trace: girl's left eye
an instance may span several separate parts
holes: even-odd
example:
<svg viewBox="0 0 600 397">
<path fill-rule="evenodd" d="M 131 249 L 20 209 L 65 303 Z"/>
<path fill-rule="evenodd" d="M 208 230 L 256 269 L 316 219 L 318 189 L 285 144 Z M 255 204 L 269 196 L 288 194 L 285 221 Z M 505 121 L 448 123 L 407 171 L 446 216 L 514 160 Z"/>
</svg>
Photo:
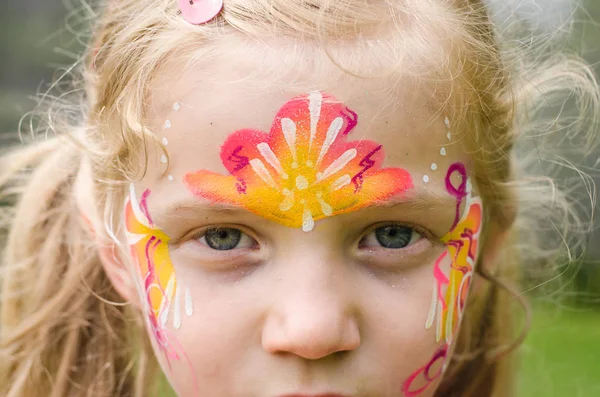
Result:
<svg viewBox="0 0 600 397">
<path fill-rule="evenodd" d="M 389 249 L 402 249 L 418 241 L 422 238 L 421 234 L 412 228 L 407 226 L 396 224 L 390 224 L 375 229 L 364 237 L 362 239 L 359 244 L 362 247 L 376 247 L 378 246 Z"/>
<path fill-rule="evenodd" d="M 214 228 L 204 231 L 203 235 L 199 238 L 199 242 L 214 250 L 223 251 L 227 251 L 235 249 L 248 248 L 252 248 L 257 244 L 256 241 L 240 230 L 235 228 L 224 227 L 222 228 Z"/>
</svg>

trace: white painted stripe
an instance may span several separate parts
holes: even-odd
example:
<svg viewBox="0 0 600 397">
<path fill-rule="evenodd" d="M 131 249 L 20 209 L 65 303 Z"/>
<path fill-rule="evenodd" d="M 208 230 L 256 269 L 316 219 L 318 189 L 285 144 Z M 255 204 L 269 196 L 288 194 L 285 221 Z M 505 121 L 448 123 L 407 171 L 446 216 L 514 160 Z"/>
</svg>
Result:
<svg viewBox="0 0 600 397">
<path fill-rule="evenodd" d="M 351 182 L 351 177 L 347 174 L 340 177 L 333 183 L 331 187 L 333 191 L 339 190 L 345 186 L 349 185 Z"/>
<path fill-rule="evenodd" d="M 427 328 L 425 329 L 430 329 L 433 324 L 434 318 L 435 320 L 436 308 L 438 303 L 437 288 L 437 283 L 434 283 L 432 296 L 432 300 L 425 327 Z"/>
<path fill-rule="evenodd" d="M 288 176 L 283 169 L 281 164 L 279 160 L 275 154 L 267 143 L 263 142 L 258 144 L 257 148 L 266 161 L 276 170 L 278 174 L 282 176 L 284 179 L 288 179 Z"/>
<path fill-rule="evenodd" d="M 341 117 L 337 117 L 331 124 L 327 132 L 325 140 L 322 146 L 321 151 L 318 158 L 316 164 L 317 168 L 321 162 L 331 146 L 337 137 L 343 125 L 343 120 Z"/>
<path fill-rule="evenodd" d="M 309 108 L 311 128 L 310 132 L 309 151 L 311 150 L 314 139 L 316 135 L 318 122 L 320 118 L 322 103 L 322 94 L 318 91 L 314 91 L 309 94 Z"/>
<path fill-rule="evenodd" d="M 296 134 L 297 128 L 295 122 L 288 118 L 281 118 L 281 125 L 284 137 L 287 143 L 291 153 L 294 162 L 297 162 L 296 143 L 296 139 L 297 135 Z"/>
<path fill-rule="evenodd" d="M 173 325 L 175 329 L 179 329 L 181 325 L 181 312 L 180 308 L 181 304 L 180 299 L 180 288 L 176 288 L 175 292 L 174 313 L 173 321 Z"/>
<path fill-rule="evenodd" d="M 324 200 L 322 197 L 323 196 L 319 194 L 318 196 L 317 194 L 317 199 L 321 207 L 322 211 L 325 216 L 331 216 L 333 212 L 333 210 L 331 206 L 326 202 Z"/>
<path fill-rule="evenodd" d="M 146 215 L 142 211 L 139 204 L 136 194 L 135 189 L 133 182 L 130 185 L 130 194 L 129 198 L 132 208 L 135 217 L 138 222 L 144 226 L 150 228 L 150 224 L 147 222 Z"/>
<path fill-rule="evenodd" d="M 276 187 L 276 184 L 269 172 L 262 161 L 258 159 L 254 159 L 249 161 L 255 173 L 266 183 L 270 186 L 274 188 Z"/>
<path fill-rule="evenodd" d="M 455 306 L 457 297 L 456 296 L 456 289 L 453 280 L 450 280 L 451 285 L 449 294 L 446 296 L 450 296 L 451 302 L 447 302 L 448 308 L 446 315 L 446 327 L 445 332 L 446 340 L 449 344 L 452 340 L 453 334 L 454 316 Z"/>
<path fill-rule="evenodd" d="M 332 162 L 322 174 L 320 173 L 317 177 L 317 182 L 327 178 L 332 175 L 340 171 L 352 160 L 357 156 L 357 150 L 354 148 L 352 148 L 343 153 L 339 158 Z"/>
</svg>

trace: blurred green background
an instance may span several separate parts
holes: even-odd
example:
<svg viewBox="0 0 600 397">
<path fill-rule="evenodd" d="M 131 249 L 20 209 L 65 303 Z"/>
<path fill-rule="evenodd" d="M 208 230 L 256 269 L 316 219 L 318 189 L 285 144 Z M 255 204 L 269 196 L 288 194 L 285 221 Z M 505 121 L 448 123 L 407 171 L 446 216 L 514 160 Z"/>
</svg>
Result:
<svg viewBox="0 0 600 397">
<path fill-rule="evenodd" d="M 589 239 L 587 253 L 578 267 L 573 266 L 566 268 L 563 277 L 525 294 L 533 301 L 534 310 L 533 327 L 522 349 L 523 362 L 520 372 L 520 395 L 526 397 L 582 396 L 589 397 L 600 396 L 600 271 L 600 236 L 598 232 Z M 0 4 L 0 29 L 3 39 L 0 43 L 0 149 L 18 142 L 17 132 L 20 118 L 35 107 L 35 94 L 46 90 L 51 82 L 64 73 L 67 67 L 74 62 L 87 38 L 78 32 L 87 24 L 78 19 L 78 10 L 85 6 L 84 2 L 75 0 L 3 0 Z M 497 20 L 502 21 L 508 16 L 517 18 L 542 35 L 555 35 L 566 27 L 574 27 L 568 43 L 581 51 L 589 62 L 595 65 L 600 59 L 600 28 L 596 25 L 600 20 L 600 0 L 582 1 L 580 8 L 565 0 L 488 0 Z M 63 92 L 68 88 L 60 87 Z M 598 166 L 592 161 L 591 166 Z"/>
</svg>

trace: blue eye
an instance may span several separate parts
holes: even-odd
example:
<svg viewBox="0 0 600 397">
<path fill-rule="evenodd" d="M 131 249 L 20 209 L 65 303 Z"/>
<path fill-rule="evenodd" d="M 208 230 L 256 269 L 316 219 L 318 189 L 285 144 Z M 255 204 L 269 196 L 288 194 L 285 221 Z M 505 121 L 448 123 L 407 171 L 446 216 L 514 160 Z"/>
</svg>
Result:
<svg viewBox="0 0 600 397">
<path fill-rule="evenodd" d="M 225 227 L 223 228 L 214 228 L 206 230 L 200 240 L 200 242 L 215 250 L 224 251 L 242 248 L 249 248 L 255 245 L 255 241 L 250 237 L 238 229 Z"/>
<path fill-rule="evenodd" d="M 402 249 L 420 240 L 422 236 L 417 232 L 413 228 L 398 224 L 392 224 L 376 228 L 362 239 L 360 245 L 364 247 L 374 247 L 378 246 L 389 249 Z"/>
</svg>

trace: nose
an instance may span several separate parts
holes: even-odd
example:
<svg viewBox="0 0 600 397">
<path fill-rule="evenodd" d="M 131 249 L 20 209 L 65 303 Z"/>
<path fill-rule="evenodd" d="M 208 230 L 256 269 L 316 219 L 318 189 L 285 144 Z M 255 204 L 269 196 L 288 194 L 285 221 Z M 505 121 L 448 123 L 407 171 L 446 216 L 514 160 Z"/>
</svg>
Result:
<svg viewBox="0 0 600 397">
<path fill-rule="evenodd" d="M 268 353 L 287 353 L 311 360 L 317 360 L 337 352 L 356 350 L 360 344 L 360 334 L 356 306 L 353 302 L 352 294 L 348 287 L 349 281 L 342 277 L 335 277 L 329 263 L 286 263 L 287 266 L 296 267 L 297 271 L 291 272 L 278 283 L 278 287 L 273 290 L 272 305 L 267 315 L 262 333 L 262 346 Z"/>
</svg>

